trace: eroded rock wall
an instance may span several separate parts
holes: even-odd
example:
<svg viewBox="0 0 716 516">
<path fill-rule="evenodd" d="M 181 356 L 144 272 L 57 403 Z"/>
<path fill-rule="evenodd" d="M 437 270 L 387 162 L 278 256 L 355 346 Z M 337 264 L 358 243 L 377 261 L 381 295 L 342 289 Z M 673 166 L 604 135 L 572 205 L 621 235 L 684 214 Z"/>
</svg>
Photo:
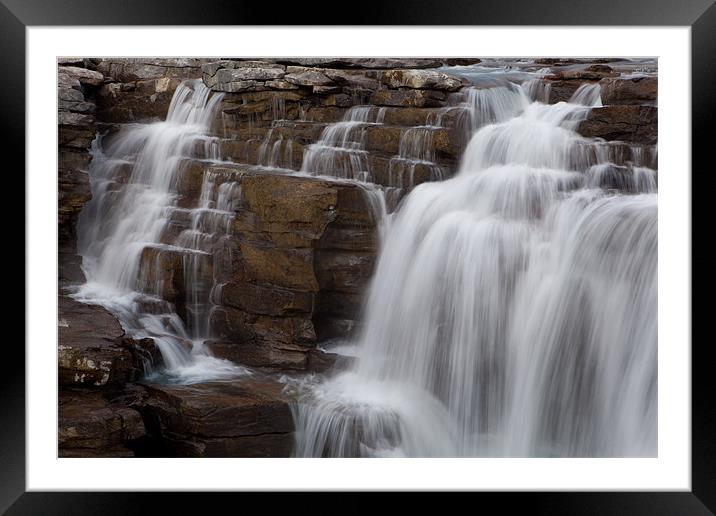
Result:
<svg viewBox="0 0 716 516">
<path fill-rule="evenodd" d="M 77 255 L 76 242 L 76 227 L 78 215 L 91 197 L 90 181 L 87 172 L 91 159 L 90 148 L 96 132 L 96 93 L 105 80 L 103 74 L 95 70 L 94 63 L 87 59 L 59 59 L 58 64 L 58 246 L 59 281 L 80 282 L 84 279 L 80 266 L 81 260 Z"/>
</svg>

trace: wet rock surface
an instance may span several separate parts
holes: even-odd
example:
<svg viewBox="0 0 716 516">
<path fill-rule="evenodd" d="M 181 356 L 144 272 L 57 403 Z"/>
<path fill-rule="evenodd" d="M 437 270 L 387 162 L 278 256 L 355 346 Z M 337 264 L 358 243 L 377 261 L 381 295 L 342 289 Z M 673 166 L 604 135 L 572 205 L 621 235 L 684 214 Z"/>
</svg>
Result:
<svg viewBox="0 0 716 516">
<path fill-rule="evenodd" d="M 173 455 L 195 457 L 288 457 L 291 451 L 293 424 L 287 399 L 282 393 L 283 385 L 267 378 L 248 378 L 227 382 L 218 382 L 190 385 L 171 385 L 149 384 L 144 385 L 145 392 L 134 406 L 143 416 L 148 433 L 155 440 L 160 442 L 160 450 Z"/>
</svg>

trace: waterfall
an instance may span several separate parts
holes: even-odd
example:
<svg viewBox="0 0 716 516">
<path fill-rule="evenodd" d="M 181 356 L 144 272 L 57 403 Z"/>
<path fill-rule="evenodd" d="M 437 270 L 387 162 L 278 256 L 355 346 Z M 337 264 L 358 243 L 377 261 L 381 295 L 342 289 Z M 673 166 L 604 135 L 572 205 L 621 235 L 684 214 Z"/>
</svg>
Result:
<svg viewBox="0 0 716 516">
<path fill-rule="evenodd" d="M 78 247 L 87 281 L 73 296 L 79 300 L 104 306 L 116 314 L 129 336 L 137 338 L 152 337 L 161 352 L 170 381 L 190 382 L 246 374 L 245 369 L 208 355 L 202 344 L 208 336 L 208 321 L 213 284 L 211 243 L 229 230 L 234 214 L 232 202 L 236 199 L 238 184 L 225 182 L 219 185 L 211 171 L 204 172 L 198 207 L 179 207 L 176 185 L 183 163 L 197 147 L 215 149 L 214 140 L 209 134 L 222 95 L 211 94 L 201 81 L 183 81 L 177 88 L 171 101 L 165 121 L 149 124 L 135 124 L 124 128 L 106 144 L 99 136 L 92 145 L 93 158 L 89 172 L 93 198 L 81 213 L 78 223 Z M 162 273 L 174 260 L 180 260 L 185 295 L 181 317 L 176 301 L 171 302 L 174 278 L 169 279 Z"/>
<path fill-rule="evenodd" d="M 609 163 L 605 143 L 580 137 L 574 130 L 600 98 L 595 87 L 580 89 L 569 103 L 545 105 L 516 85 L 468 90 L 467 97 L 474 134 L 464 153 L 458 175 L 445 181 L 419 184 L 404 200 L 385 232 L 367 303 L 364 327 L 357 343 L 357 361 L 349 370 L 297 387 L 300 399 L 293 407 L 297 456 L 518 456 L 656 456 L 657 449 L 657 201 L 655 172 L 642 166 Z M 629 151 L 636 161 L 641 151 Z"/>
<path fill-rule="evenodd" d="M 371 106 L 360 106 L 352 106 L 346 113 L 342 121 L 330 125 L 325 128 L 318 142 L 309 146 L 300 171 L 314 175 L 320 175 L 366 182 L 370 180 L 370 166 L 365 148 L 366 126 L 373 124 L 383 124 L 384 109 Z"/>
</svg>

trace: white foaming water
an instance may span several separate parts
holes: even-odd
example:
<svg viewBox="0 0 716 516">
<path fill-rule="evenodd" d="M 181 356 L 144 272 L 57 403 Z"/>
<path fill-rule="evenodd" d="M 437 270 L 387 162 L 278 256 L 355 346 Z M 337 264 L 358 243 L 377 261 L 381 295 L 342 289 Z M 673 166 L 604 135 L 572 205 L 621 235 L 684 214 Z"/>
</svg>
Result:
<svg viewBox="0 0 716 516">
<path fill-rule="evenodd" d="M 203 347 L 203 341 L 208 337 L 207 324 L 212 286 L 210 244 L 213 238 L 227 231 L 233 215 L 231 200 L 235 196 L 237 185 L 228 183 L 217 186 L 215 175 L 205 172 L 199 204 L 194 210 L 177 208 L 176 183 L 182 160 L 191 155 L 192 149 L 211 141 L 208 134 L 222 95 L 212 95 L 201 81 L 185 81 L 177 87 L 164 122 L 131 126 L 115 136 L 107 148 L 103 149 L 99 137 L 93 145 L 90 172 L 92 199 L 83 210 L 78 221 L 78 248 L 87 280 L 74 295 L 79 301 L 103 305 L 117 315 L 128 335 L 137 338 L 152 337 L 160 350 L 170 380 L 188 383 L 247 374 L 247 370 L 209 355 Z M 186 295 L 184 320 L 177 314 L 175 305 L 162 299 L 172 288 L 162 274 L 163 262 L 178 257 L 181 261 Z M 169 236 L 171 219 L 177 215 L 188 215 L 189 227 L 175 237 Z"/>
<path fill-rule="evenodd" d="M 309 146 L 304 157 L 301 172 L 315 175 L 332 177 L 366 182 L 371 180 L 369 165 L 365 148 L 366 140 L 366 126 L 382 124 L 385 110 L 372 106 L 353 106 L 346 112 L 343 121 L 331 124 L 325 128 L 319 141 Z"/>
<path fill-rule="evenodd" d="M 369 297 L 355 366 L 324 381 L 304 386 L 302 399 L 294 407 L 296 456 L 655 456 L 657 449 L 657 320 L 657 199 L 654 171 L 625 167 L 612 168 L 586 159 L 585 149 L 595 144 L 572 132 L 589 108 L 577 102 L 595 101 L 594 91 L 582 91 L 575 101 L 551 106 L 531 102 L 522 88 L 477 89 L 471 92 L 476 132 L 464 154 L 459 174 L 448 181 L 418 185 L 405 199 L 385 235 Z M 624 182 L 613 184 L 617 171 Z"/>
</svg>

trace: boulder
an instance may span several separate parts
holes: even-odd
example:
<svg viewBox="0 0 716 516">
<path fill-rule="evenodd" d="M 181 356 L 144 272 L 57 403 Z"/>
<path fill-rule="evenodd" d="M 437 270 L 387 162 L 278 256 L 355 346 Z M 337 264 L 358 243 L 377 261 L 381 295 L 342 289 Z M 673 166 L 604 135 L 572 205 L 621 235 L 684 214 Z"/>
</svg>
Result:
<svg viewBox="0 0 716 516">
<path fill-rule="evenodd" d="M 293 423 L 287 399 L 282 393 L 283 385 L 270 379 L 251 376 L 230 382 L 217 382 L 192 385 L 170 385 L 150 384 L 145 386 L 146 394 L 134 407 L 142 414 L 148 432 L 152 438 L 174 456 L 207 457 L 287 457 L 290 453 L 293 440 Z"/>
<path fill-rule="evenodd" d="M 626 104 L 646 104 L 655 105 L 657 100 L 658 81 L 656 77 L 634 77 L 632 78 L 604 79 L 600 81 L 601 91 L 601 97 L 603 105 Z"/>
</svg>

